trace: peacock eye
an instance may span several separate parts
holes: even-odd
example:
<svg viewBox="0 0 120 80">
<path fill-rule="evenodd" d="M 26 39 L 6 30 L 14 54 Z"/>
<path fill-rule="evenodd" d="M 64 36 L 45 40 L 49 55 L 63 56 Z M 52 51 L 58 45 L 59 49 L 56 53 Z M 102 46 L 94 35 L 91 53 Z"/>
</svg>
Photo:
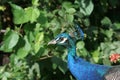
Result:
<svg viewBox="0 0 120 80">
<path fill-rule="evenodd" d="M 60 36 L 59 41 L 63 41 L 64 39 L 65 38 L 61 37 Z"/>
<path fill-rule="evenodd" d="M 62 37 L 58 37 L 60 38 L 56 38 L 56 41 L 61 41 L 65 39 Z"/>
<path fill-rule="evenodd" d="M 61 37 L 60 39 L 59 37 L 59 41 L 62 45 L 62 43 L 65 43 L 69 40 L 66 38 Z"/>
<path fill-rule="evenodd" d="M 58 37 L 60 38 L 56 38 L 56 42 L 59 43 L 65 43 L 68 39 L 64 37 Z"/>
</svg>

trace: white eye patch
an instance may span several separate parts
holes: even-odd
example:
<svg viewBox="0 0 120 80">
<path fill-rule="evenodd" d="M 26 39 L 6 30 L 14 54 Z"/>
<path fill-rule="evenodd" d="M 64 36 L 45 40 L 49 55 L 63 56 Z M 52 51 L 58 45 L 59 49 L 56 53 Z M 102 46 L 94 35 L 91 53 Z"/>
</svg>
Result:
<svg viewBox="0 0 120 80">
<path fill-rule="evenodd" d="M 61 38 L 56 38 L 56 42 L 57 41 Z"/>
<path fill-rule="evenodd" d="M 65 43 L 68 39 L 67 38 L 63 38 L 60 43 Z"/>
</svg>

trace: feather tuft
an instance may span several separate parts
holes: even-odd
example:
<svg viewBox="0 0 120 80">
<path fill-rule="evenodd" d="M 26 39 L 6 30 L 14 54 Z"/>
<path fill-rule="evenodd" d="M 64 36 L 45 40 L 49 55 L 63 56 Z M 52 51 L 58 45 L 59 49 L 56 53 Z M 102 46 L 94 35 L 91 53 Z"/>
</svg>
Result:
<svg viewBox="0 0 120 80">
<path fill-rule="evenodd" d="M 83 31 L 78 24 L 75 24 L 75 27 L 70 30 L 72 31 L 68 34 L 77 41 L 78 40 L 82 39 L 83 41 L 84 37 L 84 32 Z"/>
</svg>

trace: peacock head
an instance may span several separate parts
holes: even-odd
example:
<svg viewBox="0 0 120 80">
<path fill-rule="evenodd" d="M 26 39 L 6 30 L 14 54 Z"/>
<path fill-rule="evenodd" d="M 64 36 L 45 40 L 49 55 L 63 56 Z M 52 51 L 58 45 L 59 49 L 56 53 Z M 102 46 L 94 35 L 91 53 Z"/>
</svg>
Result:
<svg viewBox="0 0 120 80">
<path fill-rule="evenodd" d="M 57 37 L 49 42 L 48 45 L 50 44 L 54 44 L 61 45 L 68 47 L 69 45 L 69 47 L 75 45 L 76 41 L 80 39 L 83 39 L 84 38 L 84 34 L 81 28 L 77 25 L 76 24 L 74 31 L 70 31 L 72 32 L 68 34 L 66 33 L 62 33 L 58 35 L 57 36 Z"/>
<path fill-rule="evenodd" d="M 51 40 L 48 44 L 49 45 L 50 44 L 54 44 L 66 46 L 70 44 L 71 41 L 73 41 L 69 34 L 65 33 L 62 33 L 58 35 L 54 38 L 56 39 Z"/>
</svg>

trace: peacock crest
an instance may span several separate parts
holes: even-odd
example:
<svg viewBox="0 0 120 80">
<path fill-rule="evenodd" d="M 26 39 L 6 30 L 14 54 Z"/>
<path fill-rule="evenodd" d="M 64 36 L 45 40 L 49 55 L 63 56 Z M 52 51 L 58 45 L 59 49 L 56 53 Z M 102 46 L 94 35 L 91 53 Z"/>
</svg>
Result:
<svg viewBox="0 0 120 80">
<path fill-rule="evenodd" d="M 79 40 L 83 40 L 84 38 L 84 33 L 82 29 L 80 27 L 78 23 L 75 23 L 73 27 L 70 27 L 70 30 L 68 32 L 71 37 L 76 41 Z"/>
</svg>

